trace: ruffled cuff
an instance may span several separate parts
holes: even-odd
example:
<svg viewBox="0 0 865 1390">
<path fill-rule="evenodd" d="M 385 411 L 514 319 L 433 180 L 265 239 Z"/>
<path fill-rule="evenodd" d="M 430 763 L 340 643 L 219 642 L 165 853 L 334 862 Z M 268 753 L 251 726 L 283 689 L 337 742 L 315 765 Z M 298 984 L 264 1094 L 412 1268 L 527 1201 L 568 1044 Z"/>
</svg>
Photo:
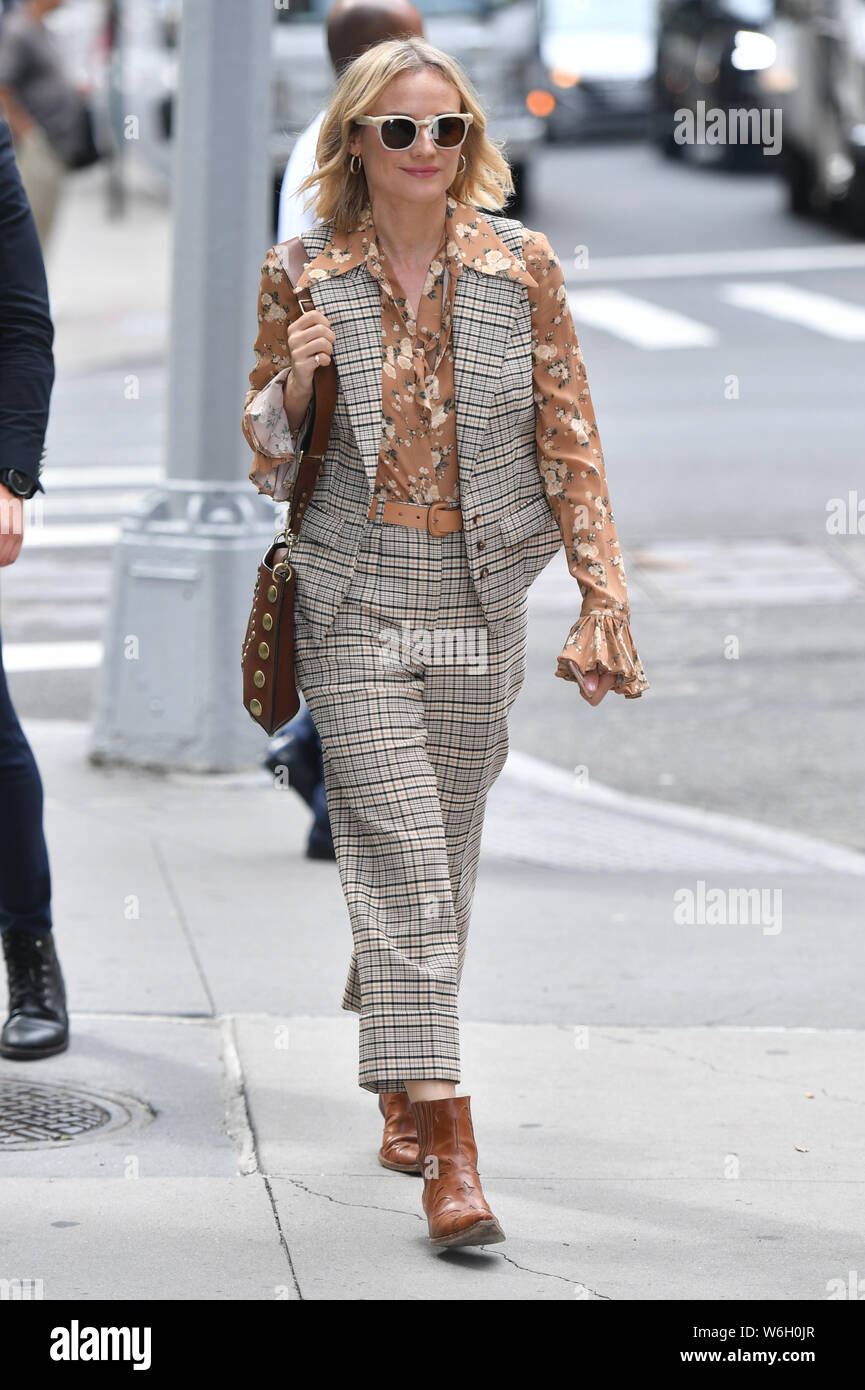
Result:
<svg viewBox="0 0 865 1390">
<path fill-rule="evenodd" d="M 294 432 L 290 429 L 284 406 L 284 389 L 290 366 L 282 369 L 251 400 L 244 411 L 242 420 L 243 432 L 255 455 L 255 461 L 248 476 L 261 493 L 265 493 L 278 502 L 289 500 L 297 474 L 296 448 L 298 439 L 303 439 L 314 403 L 312 397 L 300 427 Z"/>
<path fill-rule="evenodd" d="M 256 452 L 253 466 L 248 475 L 250 481 L 255 485 L 259 492 L 272 498 L 274 502 L 286 502 L 291 500 L 298 470 L 296 458 L 292 457 L 278 461 Z"/>
<path fill-rule="evenodd" d="M 573 626 L 559 655 L 555 675 L 576 683 L 576 678 L 564 663 L 571 659 L 583 674 L 596 668 L 601 672 L 610 672 L 616 676 L 615 693 L 621 693 L 627 698 L 637 698 L 650 687 L 631 636 L 627 616 L 607 611 L 597 611 L 584 614 Z"/>
</svg>

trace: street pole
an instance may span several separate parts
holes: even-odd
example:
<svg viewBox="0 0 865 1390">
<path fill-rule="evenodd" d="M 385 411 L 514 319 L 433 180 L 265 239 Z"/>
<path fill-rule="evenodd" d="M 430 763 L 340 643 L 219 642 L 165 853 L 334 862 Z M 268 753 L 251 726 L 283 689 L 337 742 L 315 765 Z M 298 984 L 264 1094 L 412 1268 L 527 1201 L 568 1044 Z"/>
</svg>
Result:
<svg viewBox="0 0 865 1390">
<path fill-rule="evenodd" d="M 242 706 L 240 655 L 259 560 L 276 527 L 276 508 L 247 478 L 252 459 L 239 427 L 253 356 L 259 269 L 273 237 L 269 222 L 270 46 L 274 12 L 270 0 L 183 0 L 174 175 L 174 221 L 166 479 L 123 524 L 115 550 L 100 699 L 91 737 L 91 760 L 203 771 L 231 770 L 257 763 L 264 750 L 263 735 Z"/>
</svg>

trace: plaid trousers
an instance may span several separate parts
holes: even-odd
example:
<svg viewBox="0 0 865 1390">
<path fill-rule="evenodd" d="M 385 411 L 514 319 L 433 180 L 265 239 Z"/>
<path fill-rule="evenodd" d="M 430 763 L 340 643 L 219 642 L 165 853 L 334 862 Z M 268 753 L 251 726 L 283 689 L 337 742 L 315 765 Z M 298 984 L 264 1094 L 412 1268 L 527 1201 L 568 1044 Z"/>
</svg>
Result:
<svg viewBox="0 0 865 1390">
<path fill-rule="evenodd" d="M 476 880 L 486 796 L 505 763 L 508 747 L 507 717 L 526 674 L 527 598 L 503 621 L 488 625 L 468 570 L 464 530 L 438 537 L 418 528 L 381 522 L 379 501 L 375 519 L 366 518 L 351 583 L 327 632 L 321 637 L 299 606 L 295 612 L 295 675 L 320 735 L 329 814 L 338 868 L 354 941 L 342 1007 L 359 1015 L 359 1087 L 374 1092 L 404 1090 L 404 1078 L 460 1081 L 458 995 Z"/>
</svg>

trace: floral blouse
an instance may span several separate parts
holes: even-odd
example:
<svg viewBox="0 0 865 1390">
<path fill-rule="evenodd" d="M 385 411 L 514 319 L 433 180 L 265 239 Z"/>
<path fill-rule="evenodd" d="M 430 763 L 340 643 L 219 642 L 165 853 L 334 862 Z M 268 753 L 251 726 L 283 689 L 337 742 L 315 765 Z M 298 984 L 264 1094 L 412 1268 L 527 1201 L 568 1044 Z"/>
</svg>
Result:
<svg viewBox="0 0 865 1390">
<path fill-rule="evenodd" d="M 616 675 L 615 691 L 634 699 L 650 688 L 630 634 L 626 578 L 606 483 L 604 463 L 582 355 L 569 309 L 561 266 L 545 235 L 523 227 L 524 270 L 479 211 L 448 196 L 445 226 L 439 248 L 430 263 L 415 316 L 376 234 L 369 205 L 353 231 L 334 235 L 323 252 L 307 265 L 297 287 L 342 273 L 363 262 L 380 285 L 382 309 L 382 429 L 375 495 L 424 505 L 441 499 L 454 508 L 460 505 L 451 327 L 456 283 L 463 265 L 488 274 L 503 274 L 527 284 L 532 317 L 533 379 L 539 471 L 564 544 L 569 571 L 578 583 L 583 606 L 557 657 L 556 676 L 576 681 L 566 662 L 571 659 L 583 673 L 594 668 Z M 294 442 L 283 408 L 283 391 L 290 364 L 284 328 L 301 310 L 277 254 L 271 248 L 262 267 L 254 366 L 244 405 L 242 430 L 257 459 L 249 476 L 259 489 L 281 501 L 291 493 Z"/>
</svg>

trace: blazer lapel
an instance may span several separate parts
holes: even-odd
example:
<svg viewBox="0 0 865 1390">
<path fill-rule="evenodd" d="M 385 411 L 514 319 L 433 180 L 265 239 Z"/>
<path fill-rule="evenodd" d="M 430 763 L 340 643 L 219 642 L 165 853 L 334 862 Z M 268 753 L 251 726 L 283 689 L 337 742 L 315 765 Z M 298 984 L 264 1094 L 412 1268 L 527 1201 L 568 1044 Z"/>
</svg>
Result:
<svg viewBox="0 0 865 1390">
<path fill-rule="evenodd" d="M 498 387 L 503 358 L 521 289 L 518 283 L 501 277 L 478 273 L 470 267 L 462 266 L 455 289 L 452 331 L 457 448 L 461 491 L 474 466 L 485 432 L 493 400 Z"/>
<path fill-rule="evenodd" d="M 333 357 L 339 380 L 340 390 L 369 482 L 370 496 L 375 485 L 382 429 L 381 393 L 382 385 L 381 304 L 379 285 L 363 264 L 330 279 L 309 280 L 309 291 L 314 304 L 324 313 L 333 327 L 335 338 Z"/>
</svg>

